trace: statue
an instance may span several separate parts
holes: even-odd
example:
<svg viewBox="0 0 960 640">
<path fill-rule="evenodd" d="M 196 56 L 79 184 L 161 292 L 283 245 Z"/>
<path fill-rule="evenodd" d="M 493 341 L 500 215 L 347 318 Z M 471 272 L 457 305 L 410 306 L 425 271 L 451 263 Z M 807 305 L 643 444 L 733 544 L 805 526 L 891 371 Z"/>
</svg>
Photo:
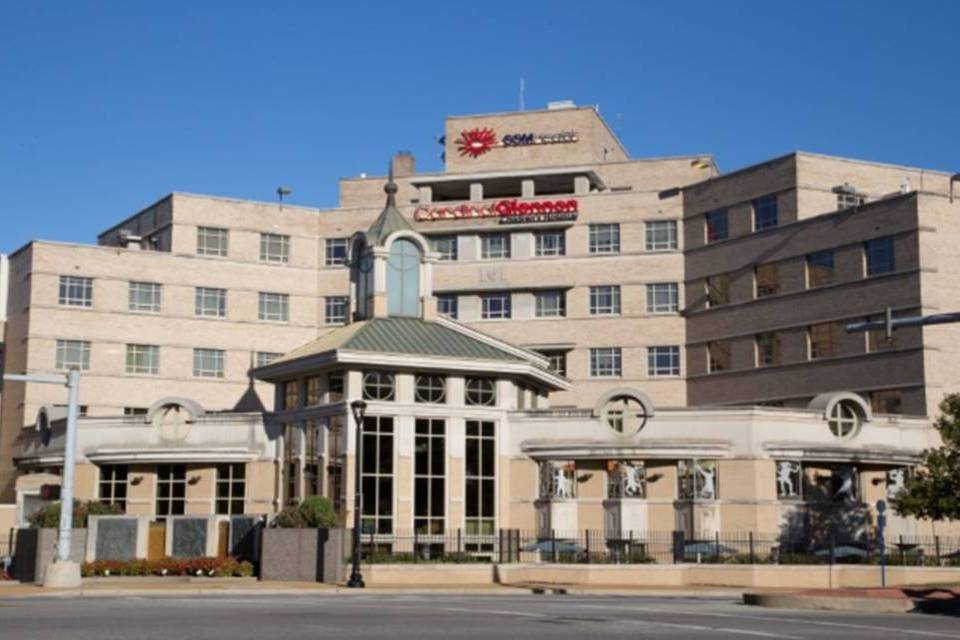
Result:
<svg viewBox="0 0 960 640">
<path fill-rule="evenodd" d="M 780 497 L 799 497 L 799 485 L 801 466 L 799 462 L 785 461 L 779 461 L 777 464 L 777 473 L 778 493 Z"/>
<path fill-rule="evenodd" d="M 834 500 L 839 501 L 844 501 L 848 500 L 852 501 L 856 499 L 855 492 L 855 470 L 851 468 L 844 468 L 835 473 L 840 473 L 841 481 L 833 496 Z"/>
<path fill-rule="evenodd" d="M 712 463 L 703 463 L 696 460 L 695 467 L 695 473 L 700 477 L 699 489 L 696 496 L 701 499 L 710 500 L 716 499 L 716 485 L 715 481 L 716 471 Z"/>
<path fill-rule="evenodd" d="M 568 477 L 566 470 L 562 467 L 555 467 L 554 472 L 554 497 L 561 498 L 573 498 L 573 484 L 572 479 Z"/>
<path fill-rule="evenodd" d="M 620 463 L 620 472 L 623 485 L 623 495 L 626 497 L 645 497 L 645 470 L 642 463 L 636 464 Z"/>
<path fill-rule="evenodd" d="M 886 475 L 887 495 L 887 499 L 894 499 L 900 491 L 904 489 L 906 480 L 906 468 L 901 467 L 888 470 Z"/>
</svg>

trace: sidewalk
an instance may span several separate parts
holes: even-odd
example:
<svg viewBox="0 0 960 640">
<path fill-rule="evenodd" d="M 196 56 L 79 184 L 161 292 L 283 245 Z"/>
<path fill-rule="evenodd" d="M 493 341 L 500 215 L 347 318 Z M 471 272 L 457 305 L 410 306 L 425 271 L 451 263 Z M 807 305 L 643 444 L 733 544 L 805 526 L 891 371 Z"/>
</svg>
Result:
<svg viewBox="0 0 960 640">
<path fill-rule="evenodd" d="M 304 582 L 261 582 L 253 579 L 217 578 L 102 578 L 84 579 L 84 585 L 77 589 L 48 589 L 38 585 L 13 582 L 0 582 L 0 598 L 73 597 L 187 596 L 192 595 L 214 596 L 218 595 L 309 596 L 416 595 L 450 595 L 513 596 L 531 594 L 548 594 L 703 598 L 739 599 L 743 594 L 742 589 L 666 587 L 648 588 L 626 586 L 615 588 L 592 588 L 587 586 L 554 584 L 492 585 L 488 586 L 452 585 L 412 587 L 408 585 L 379 585 L 361 589 L 348 589 L 343 586 Z"/>
</svg>

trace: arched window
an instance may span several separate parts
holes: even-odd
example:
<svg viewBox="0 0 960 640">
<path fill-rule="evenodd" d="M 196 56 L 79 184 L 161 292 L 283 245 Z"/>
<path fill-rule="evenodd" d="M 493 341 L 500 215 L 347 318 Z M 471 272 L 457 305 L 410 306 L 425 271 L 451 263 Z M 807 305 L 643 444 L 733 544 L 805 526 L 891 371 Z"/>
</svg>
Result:
<svg viewBox="0 0 960 640">
<path fill-rule="evenodd" d="M 646 407 L 637 399 L 630 396 L 624 395 L 611 398 L 604 407 L 605 418 L 609 427 L 618 433 L 626 435 L 631 435 L 640 431 L 646 424 L 648 417 Z"/>
<path fill-rule="evenodd" d="M 861 422 L 861 416 L 855 404 L 845 400 L 841 400 L 834 405 L 830 412 L 828 419 L 828 424 L 831 431 L 836 438 L 841 439 L 845 439 L 853 437 L 859 429 Z"/>
<path fill-rule="evenodd" d="M 421 252 L 418 246 L 410 240 L 405 238 L 400 238 L 392 243 L 387 264 L 387 283 L 388 315 L 393 316 L 407 316 L 418 317 L 420 313 L 420 293 L 419 288 Z"/>
</svg>

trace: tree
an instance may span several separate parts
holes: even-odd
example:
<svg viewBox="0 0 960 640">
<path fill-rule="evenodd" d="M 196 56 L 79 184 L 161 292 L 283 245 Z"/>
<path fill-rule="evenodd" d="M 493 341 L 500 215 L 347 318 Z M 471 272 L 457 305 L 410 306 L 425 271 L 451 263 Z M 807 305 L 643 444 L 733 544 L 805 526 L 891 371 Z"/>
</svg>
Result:
<svg viewBox="0 0 960 640">
<path fill-rule="evenodd" d="M 941 413 L 935 424 L 943 442 L 941 447 L 925 450 L 920 468 L 908 479 L 903 490 L 890 501 L 899 515 L 933 520 L 960 519 L 960 394 L 947 394 L 939 405 Z"/>
<path fill-rule="evenodd" d="M 333 528 L 339 526 L 340 518 L 329 499 L 319 496 L 311 496 L 304 499 L 299 505 L 287 507 L 277 514 L 273 526 L 284 528 Z"/>
</svg>

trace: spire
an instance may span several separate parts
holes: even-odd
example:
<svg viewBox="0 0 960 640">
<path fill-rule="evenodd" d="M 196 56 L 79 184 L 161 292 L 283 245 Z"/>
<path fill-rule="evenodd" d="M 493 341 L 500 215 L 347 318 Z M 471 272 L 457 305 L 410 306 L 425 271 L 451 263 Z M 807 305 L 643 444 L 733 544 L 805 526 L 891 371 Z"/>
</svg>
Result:
<svg viewBox="0 0 960 640">
<path fill-rule="evenodd" d="M 366 238 L 368 246 L 381 246 L 389 235 L 398 230 L 414 230 L 410 223 L 397 208 L 395 195 L 399 189 L 394 181 L 393 166 L 391 161 L 388 173 L 388 180 L 384 187 L 384 191 L 387 195 L 385 207 L 366 233 Z"/>
</svg>

